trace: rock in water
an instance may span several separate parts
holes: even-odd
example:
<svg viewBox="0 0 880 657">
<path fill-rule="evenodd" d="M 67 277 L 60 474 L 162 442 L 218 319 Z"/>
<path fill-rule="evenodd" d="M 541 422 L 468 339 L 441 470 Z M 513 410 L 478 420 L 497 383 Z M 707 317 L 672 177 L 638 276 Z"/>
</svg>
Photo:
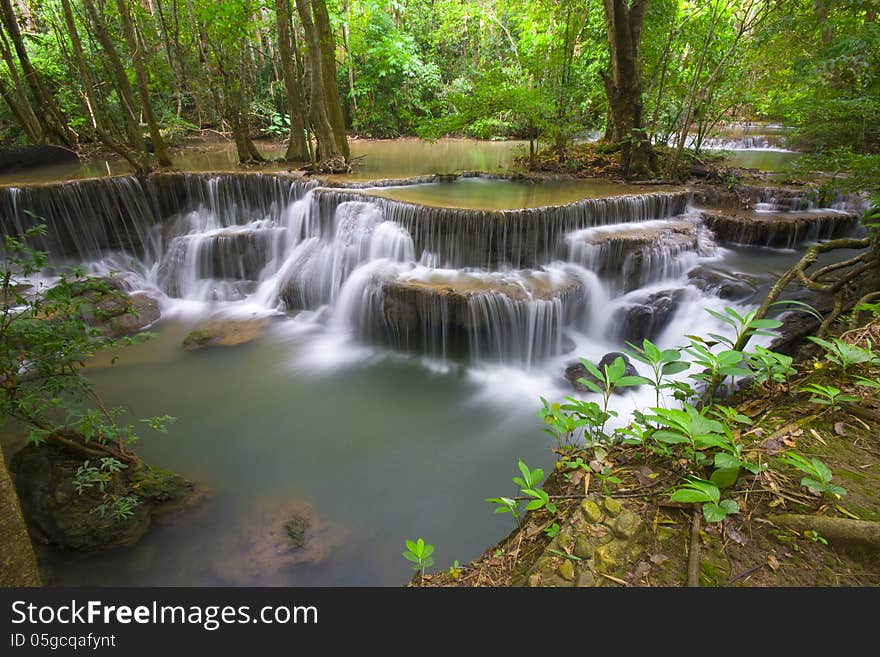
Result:
<svg viewBox="0 0 880 657">
<path fill-rule="evenodd" d="M 248 319 L 225 319 L 213 321 L 189 333 L 184 340 L 183 346 L 187 351 L 212 346 L 235 346 L 252 341 L 258 337 L 268 323 L 268 319 L 263 317 Z"/>
<path fill-rule="evenodd" d="M 730 273 L 709 267 L 702 266 L 689 271 L 688 278 L 690 283 L 702 291 L 715 294 L 722 299 L 735 300 L 745 300 L 757 294 L 757 287 L 753 278 L 741 273 Z"/>
<path fill-rule="evenodd" d="M 685 289 L 659 291 L 650 295 L 641 302 L 628 305 L 618 311 L 613 324 L 616 328 L 616 337 L 624 341 L 640 344 L 643 339 L 655 340 L 668 325 L 677 311 L 685 294 Z"/>
<path fill-rule="evenodd" d="M 174 473 L 163 469 L 144 466 L 132 471 L 124 470 L 106 483 L 104 494 L 95 487 L 78 494 L 73 484 L 77 470 L 83 463 L 82 458 L 59 448 L 49 446 L 35 447 L 30 446 L 15 454 L 11 463 L 23 512 L 29 524 L 45 541 L 63 549 L 86 551 L 128 546 L 136 543 L 149 527 L 154 516 L 186 503 L 196 491 L 194 484 Z M 135 494 L 139 500 L 128 517 L 118 517 L 110 511 L 100 512 L 105 493 L 122 497 Z"/>
</svg>

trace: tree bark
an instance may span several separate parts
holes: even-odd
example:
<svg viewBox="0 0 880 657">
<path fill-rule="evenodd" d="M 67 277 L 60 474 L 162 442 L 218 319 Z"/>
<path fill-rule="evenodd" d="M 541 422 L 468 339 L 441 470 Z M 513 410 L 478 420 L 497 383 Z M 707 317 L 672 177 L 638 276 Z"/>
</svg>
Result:
<svg viewBox="0 0 880 657">
<path fill-rule="evenodd" d="M 309 78 L 310 114 L 310 121 L 317 143 L 315 158 L 319 163 L 337 157 L 347 158 L 339 147 L 327 110 L 320 40 L 312 16 L 312 9 L 309 0 L 295 0 L 296 8 L 302 24 L 308 47 L 307 65 Z"/>
<path fill-rule="evenodd" d="M 45 142 L 45 133 L 33 109 L 25 88 L 22 82 L 9 49 L 4 31 L 0 27 L 0 53 L 8 68 L 13 85 L 11 89 L 4 85 L 2 93 L 3 97 L 15 115 L 20 117 L 20 123 L 29 141 L 34 144 Z"/>
<path fill-rule="evenodd" d="M 288 148 L 284 159 L 289 162 L 305 162 L 309 160 L 309 152 L 305 137 L 304 114 L 302 92 L 293 57 L 291 35 L 291 13 L 290 0 L 276 0 L 276 18 L 278 30 L 279 48 L 283 78 L 286 93 L 287 109 L 290 119 Z"/>
<path fill-rule="evenodd" d="M 129 145 L 135 152 L 146 153 L 146 146 L 137 116 L 134 94 L 118 52 L 109 34 L 103 17 L 97 10 L 92 0 L 82 0 L 96 37 L 107 57 L 115 80 L 121 103 L 126 124 L 126 131 Z"/>
<path fill-rule="evenodd" d="M 129 48 L 135 72 L 136 83 L 142 106 L 149 130 L 154 152 L 160 166 L 171 166 L 172 162 L 157 122 L 150 97 L 146 63 L 143 49 L 138 44 L 127 0 L 117 0 L 117 6 L 120 14 L 122 29 Z"/>
<path fill-rule="evenodd" d="M 15 587 L 34 587 L 42 584 L 33 548 L 16 491 L 6 467 L 2 450 L 0 450 L 0 587 L 6 588 Z"/>
<path fill-rule="evenodd" d="M 81 79 L 87 112 L 92 118 L 94 132 L 102 142 L 129 162 L 136 173 L 141 174 L 146 173 L 149 169 L 148 159 L 145 153 L 140 153 L 133 151 L 124 144 L 119 142 L 113 135 L 112 127 L 104 116 L 95 88 L 91 73 L 87 64 L 69 0 L 61 0 L 66 30 L 70 38 L 73 52 L 73 60 Z"/>
<path fill-rule="evenodd" d="M 70 148 L 76 148 L 76 138 L 67 125 L 51 94 L 47 91 L 40 77 L 30 61 L 10 0 L 0 0 L 0 20 L 13 45 L 24 75 L 25 80 L 32 94 L 35 101 L 42 111 L 43 120 L 49 132 L 53 133 L 60 139 L 62 143 Z"/>
<path fill-rule="evenodd" d="M 345 122 L 339 94 L 335 55 L 335 42 L 326 5 L 325 0 L 311 0 L 314 17 L 314 23 L 317 31 L 320 47 L 321 62 L 324 79 L 324 99 L 337 148 L 346 160 L 350 160 L 350 152 L 346 132 Z"/>
<path fill-rule="evenodd" d="M 629 178 L 649 178 L 655 175 L 657 168 L 657 160 L 644 125 L 643 114 L 642 84 L 639 57 L 642 27 L 648 0 L 604 0 L 605 15 L 611 67 L 611 71 L 603 74 L 609 104 L 612 140 L 620 143 L 621 155 L 621 165 L 624 175 Z"/>
</svg>

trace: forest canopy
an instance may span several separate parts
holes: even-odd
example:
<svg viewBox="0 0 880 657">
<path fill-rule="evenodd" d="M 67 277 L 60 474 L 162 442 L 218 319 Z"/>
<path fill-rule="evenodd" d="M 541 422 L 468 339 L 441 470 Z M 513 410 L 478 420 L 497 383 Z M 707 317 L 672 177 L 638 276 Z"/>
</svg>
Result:
<svg viewBox="0 0 880 657">
<path fill-rule="evenodd" d="M 0 0 L 0 132 L 5 143 L 57 143 L 73 148 L 95 144 L 127 158 L 138 170 L 169 163 L 167 148 L 196 130 L 219 132 L 235 141 L 241 161 L 261 159 L 252 139 L 269 135 L 288 140 L 288 161 L 348 158 L 347 134 L 377 138 L 417 135 L 430 138 L 451 134 L 485 139 L 526 138 L 564 149 L 573 139 L 597 132 L 622 145 L 668 144 L 698 148 L 719 123 L 759 120 L 795 127 L 794 144 L 808 151 L 871 155 L 880 151 L 880 129 L 874 119 L 880 112 L 878 0 L 481 0 L 137 0 Z M 659 173 L 652 161 L 644 172 Z"/>
</svg>

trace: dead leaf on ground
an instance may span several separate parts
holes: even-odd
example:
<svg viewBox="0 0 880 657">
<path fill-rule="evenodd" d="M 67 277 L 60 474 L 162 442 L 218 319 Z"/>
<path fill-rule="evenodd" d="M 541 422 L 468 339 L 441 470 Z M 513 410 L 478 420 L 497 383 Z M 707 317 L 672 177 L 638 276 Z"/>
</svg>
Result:
<svg viewBox="0 0 880 657">
<path fill-rule="evenodd" d="M 767 563 L 774 573 L 779 571 L 780 565 L 778 561 L 775 556 L 769 555 L 767 559 Z"/>
<path fill-rule="evenodd" d="M 659 475 L 651 470 L 646 464 L 637 469 L 634 474 L 640 485 L 648 487 L 647 486 L 652 486 Z"/>
<path fill-rule="evenodd" d="M 810 430 L 814 438 L 822 444 L 822 445 L 827 446 L 827 444 L 820 434 L 814 429 L 812 427 Z"/>
<path fill-rule="evenodd" d="M 847 436 L 846 425 L 844 422 L 836 422 L 834 425 L 834 432 L 839 436 Z"/>
<path fill-rule="evenodd" d="M 740 545 L 744 545 L 747 541 L 746 537 L 737 529 L 733 527 L 730 523 L 725 523 L 724 532 L 725 536 L 736 543 Z"/>
</svg>

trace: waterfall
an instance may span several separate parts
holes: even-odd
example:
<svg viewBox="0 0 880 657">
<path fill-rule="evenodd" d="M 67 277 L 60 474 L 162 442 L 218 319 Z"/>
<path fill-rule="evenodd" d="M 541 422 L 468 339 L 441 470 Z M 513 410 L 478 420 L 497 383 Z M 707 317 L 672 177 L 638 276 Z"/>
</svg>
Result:
<svg viewBox="0 0 880 657">
<path fill-rule="evenodd" d="M 716 253 L 712 234 L 698 223 L 697 220 L 683 221 L 658 220 L 583 229 L 568 234 L 565 238 L 568 247 L 567 260 L 577 263 L 601 276 L 616 291 L 627 292 L 644 286 L 655 281 L 679 277 L 695 266 L 701 257 L 711 257 Z"/>
<path fill-rule="evenodd" d="M 756 202 L 773 204 L 774 213 L 755 212 L 746 226 L 725 210 L 693 211 L 689 190 L 579 200 L 565 205 L 498 211 L 423 206 L 376 196 L 365 183 L 333 188 L 279 174 L 168 174 L 143 177 L 117 177 L 29 187 L 0 187 L 0 225 L 6 233 L 19 233 L 40 219 L 48 224 L 48 235 L 34 244 L 61 260 L 77 260 L 93 271 L 128 270 L 133 286 L 163 295 L 167 308 L 183 300 L 197 308 L 246 302 L 248 311 L 302 313 L 298 321 L 346 339 L 444 360 L 512 364 L 526 370 L 569 353 L 579 339 L 578 349 L 638 335 L 657 335 L 676 317 L 689 272 L 699 261 L 718 256 L 714 241 L 764 240 L 771 244 L 817 238 L 853 229 L 849 215 L 785 212 L 788 220 L 765 225 L 754 219 L 802 207 L 803 192 L 750 193 Z"/>
</svg>

